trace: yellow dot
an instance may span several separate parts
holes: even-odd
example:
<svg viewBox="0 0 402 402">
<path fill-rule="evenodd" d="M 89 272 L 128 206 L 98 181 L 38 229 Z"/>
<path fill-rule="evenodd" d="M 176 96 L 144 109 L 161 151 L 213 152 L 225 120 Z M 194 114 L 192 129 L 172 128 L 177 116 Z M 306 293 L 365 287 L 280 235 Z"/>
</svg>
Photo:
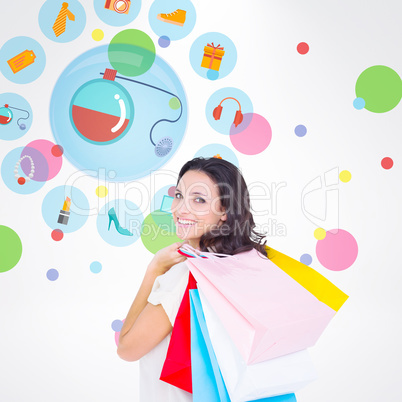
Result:
<svg viewBox="0 0 402 402">
<path fill-rule="evenodd" d="M 342 182 L 346 182 L 345 183 L 350 181 L 352 176 L 350 172 L 348 170 L 344 170 L 340 172 L 339 177 Z"/>
<path fill-rule="evenodd" d="M 326 237 L 326 233 L 325 229 L 321 228 L 317 228 L 314 232 L 314 237 L 318 240 L 322 240 Z"/>
<path fill-rule="evenodd" d="M 93 30 L 92 34 L 92 38 L 96 41 L 101 41 L 104 37 L 104 32 L 100 29 L 96 29 L 94 30 Z"/>
<path fill-rule="evenodd" d="M 96 188 L 96 195 L 101 198 L 107 197 L 106 196 L 108 193 L 108 189 L 104 186 L 100 186 Z"/>
</svg>

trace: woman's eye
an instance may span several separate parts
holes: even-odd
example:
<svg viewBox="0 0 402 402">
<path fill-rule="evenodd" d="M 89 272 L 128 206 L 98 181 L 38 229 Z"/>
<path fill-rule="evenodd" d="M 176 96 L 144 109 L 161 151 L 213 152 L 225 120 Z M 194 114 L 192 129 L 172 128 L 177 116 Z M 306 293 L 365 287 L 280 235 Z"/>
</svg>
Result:
<svg viewBox="0 0 402 402">
<path fill-rule="evenodd" d="M 205 203 L 205 200 L 203 198 L 199 197 L 195 198 L 195 201 L 198 203 Z"/>
<path fill-rule="evenodd" d="M 180 193 L 176 193 L 175 196 L 175 198 L 179 199 L 182 198 L 182 194 Z"/>
</svg>

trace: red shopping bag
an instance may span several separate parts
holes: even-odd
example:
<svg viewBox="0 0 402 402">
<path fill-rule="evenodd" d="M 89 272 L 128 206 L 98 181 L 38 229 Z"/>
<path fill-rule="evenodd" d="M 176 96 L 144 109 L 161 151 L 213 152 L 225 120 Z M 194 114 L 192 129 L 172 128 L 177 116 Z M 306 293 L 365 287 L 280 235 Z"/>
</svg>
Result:
<svg viewBox="0 0 402 402">
<path fill-rule="evenodd" d="M 189 271 L 189 281 L 175 320 L 167 353 L 160 377 L 161 380 L 184 390 L 192 394 L 191 360 L 191 348 L 190 325 L 190 310 L 189 289 L 197 289 L 196 280 Z"/>
</svg>

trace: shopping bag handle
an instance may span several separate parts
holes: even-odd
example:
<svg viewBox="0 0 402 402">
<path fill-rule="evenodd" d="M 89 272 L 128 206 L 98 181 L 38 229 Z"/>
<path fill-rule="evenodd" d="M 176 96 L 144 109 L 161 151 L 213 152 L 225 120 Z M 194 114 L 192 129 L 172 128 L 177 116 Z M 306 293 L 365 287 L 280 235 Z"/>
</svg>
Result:
<svg viewBox="0 0 402 402">
<path fill-rule="evenodd" d="M 184 252 L 186 251 L 192 253 L 191 257 L 200 258 L 211 258 L 228 257 L 238 259 L 236 256 L 232 255 L 218 253 L 210 252 L 202 252 L 202 255 L 200 250 L 195 249 L 191 246 L 189 244 L 185 244 L 181 246 L 179 250 L 183 249 Z M 182 254 L 185 255 L 183 254 L 185 253 L 180 253 Z"/>
</svg>

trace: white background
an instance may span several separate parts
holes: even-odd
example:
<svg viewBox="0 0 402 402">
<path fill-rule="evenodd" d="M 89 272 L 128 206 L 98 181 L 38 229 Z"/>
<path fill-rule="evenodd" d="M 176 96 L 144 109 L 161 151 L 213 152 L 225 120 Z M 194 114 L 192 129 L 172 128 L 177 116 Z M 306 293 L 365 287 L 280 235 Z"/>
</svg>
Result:
<svg viewBox="0 0 402 402">
<path fill-rule="evenodd" d="M 384 114 L 355 110 L 352 105 L 356 80 L 362 71 L 373 65 L 386 65 L 401 74 L 402 3 L 398 1 L 350 0 L 330 1 L 194 0 L 198 21 L 190 36 L 156 52 L 174 68 L 182 81 L 188 97 L 189 117 L 186 135 L 179 150 L 163 168 L 175 172 L 203 146 L 213 142 L 231 146 L 229 138 L 213 131 L 206 120 L 205 105 L 211 94 L 221 87 L 234 86 L 246 92 L 252 100 L 255 112 L 264 116 L 271 124 L 273 136 L 270 146 L 260 155 L 248 156 L 236 152 L 247 183 L 286 184 L 277 194 L 277 213 L 256 218 L 261 225 L 271 217 L 286 227 L 286 236 L 270 234 L 268 245 L 297 259 L 304 253 L 312 254 L 314 267 L 350 296 L 348 300 L 310 351 L 320 377 L 296 395 L 299 402 L 337 402 L 398 400 L 401 369 L 401 286 L 400 240 L 401 171 L 398 157 L 401 151 L 402 104 Z M 60 174 L 31 196 L 12 193 L 0 180 L 0 224 L 11 227 L 21 236 L 24 254 L 16 267 L 0 276 L 0 402 L 44 401 L 138 401 L 138 362 L 128 363 L 117 357 L 111 322 L 124 318 L 135 296 L 147 265 L 152 257 L 139 240 L 130 247 L 116 248 L 105 243 L 96 232 L 96 215 L 90 217 L 83 228 L 58 242 L 53 241 L 41 214 L 42 199 L 51 189 L 64 183 L 77 170 L 65 159 Z M 81 36 L 73 42 L 61 44 L 50 41 L 41 32 L 37 19 L 42 2 L 29 0 L 2 1 L 0 16 L 0 45 L 15 36 L 29 36 L 40 42 L 46 52 L 47 62 L 44 73 L 33 83 L 23 85 L 13 84 L 0 75 L 0 93 L 15 92 L 25 97 L 33 107 L 34 119 L 30 131 L 19 140 L 0 142 L 0 160 L 13 149 L 39 138 L 53 140 L 48 115 L 50 97 L 58 76 L 73 59 L 90 48 L 107 43 L 123 28 L 142 29 L 158 42 L 148 23 L 149 2 L 143 1 L 141 12 L 134 22 L 122 28 L 107 26 L 95 14 L 92 1 L 82 2 L 87 14 L 87 25 Z M 351 233 L 358 242 L 359 254 L 354 264 L 345 271 L 333 272 L 321 266 L 315 255 L 316 240 L 312 234 L 318 225 L 302 213 L 301 196 L 304 187 L 312 180 L 334 169 L 351 171 L 353 179 L 348 183 L 338 182 L 339 204 L 328 212 L 337 214 L 339 227 Z M 219 31 L 230 37 L 238 49 L 238 62 L 233 72 L 223 79 L 211 82 L 199 77 L 190 67 L 189 50 L 195 38 L 208 31 Z M 98 207 L 99 200 L 94 193 L 98 183 L 92 178 L 83 178 L 76 184 L 87 196 L 92 207 Z M 324 187 L 308 205 L 309 212 L 321 217 L 325 206 Z M 106 33 L 103 42 L 92 41 L 91 31 L 99 27 Z M 385 171 L 379 163 L 386 155 L 394 159 L 394 168 Z M 310 52 L 302 57 L 295 47 L 303 40 L 310 45 Z M 89 264 L 97 259 L 104 266 L 100 274 L 90 273 Z M 48 281 L 46 271 L 55 267 L 61 275 L 57 281 Z M 296 137 L 294 127 L 304 123 L 308 131 L 304 138 Z M 272 200 L 258 201 L 259 208 L 271 209 Z M 148 177 L 140 181 L 151 187 Z M 157 188 L 173 182 L 168 180 Z"/>
</svg>

